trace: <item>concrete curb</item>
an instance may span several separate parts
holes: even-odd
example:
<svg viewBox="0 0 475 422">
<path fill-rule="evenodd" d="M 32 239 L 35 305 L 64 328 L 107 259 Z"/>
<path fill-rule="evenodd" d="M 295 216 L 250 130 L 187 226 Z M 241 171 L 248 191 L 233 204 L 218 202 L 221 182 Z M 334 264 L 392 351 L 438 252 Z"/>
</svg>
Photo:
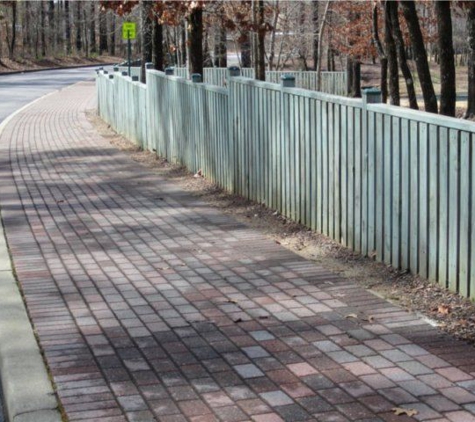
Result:
<svg viewBox="0 0 475 422">
<path fill-rule="evenodd" d="M 31 325 L 22 296 L 13 273 L 7 243 L 2 223 L 0 227 L 0 375 L 3 393 L 5 415 L 8 422 L 58 422 L 62 420 L 57 399 Z M 52 92 L 31 102 L 8 116 L 0 125 L 0 135 L 14 116 Z"/>
<path fill-rule="evenodd" d="M 64 67 L 40 68 L 42 69 L 33 69 L 18 71 L 0 73 L 0 78 L 3 76 L 19 74 L 46 71 L 56 70 L 69 69 L 76 69 L 80 68 L 97 67 L 111 66 L 117 63 L 98 63 L 96 64 L 91 64 L 74 66 Z"/>
</svg>

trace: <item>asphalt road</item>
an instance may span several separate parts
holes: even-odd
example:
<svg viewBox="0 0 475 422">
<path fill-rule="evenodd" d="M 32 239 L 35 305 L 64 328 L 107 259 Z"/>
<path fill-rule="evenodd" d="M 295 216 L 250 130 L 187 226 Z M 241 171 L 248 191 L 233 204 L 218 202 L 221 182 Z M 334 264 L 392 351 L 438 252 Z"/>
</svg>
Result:
<svg viewBox="0 0 475 422">
<path fill-rule="evenodd" d="M 51 70 L 9 75 L 0 75 L 0 123 L 13 112 L 32 101 L 50 92 L 83 80 L 92 79 L 95 74 L 95 69 L 99 66 L 92 66 L 94 67 L 71 69 Z"/>
<path fill-rule="evenodd" d="M 8 75 L 0 75 L 0 123 L 12 113 L 32 101 L 46 94 L 83 80 L 93 79 L 95 74 L 95 69 L 99 66 L 92 66 L 94 67 L 71 69 L 51 70 Z M 2 394 L 0 385 L 0 422 L 5 422 Z"/>
</svg>

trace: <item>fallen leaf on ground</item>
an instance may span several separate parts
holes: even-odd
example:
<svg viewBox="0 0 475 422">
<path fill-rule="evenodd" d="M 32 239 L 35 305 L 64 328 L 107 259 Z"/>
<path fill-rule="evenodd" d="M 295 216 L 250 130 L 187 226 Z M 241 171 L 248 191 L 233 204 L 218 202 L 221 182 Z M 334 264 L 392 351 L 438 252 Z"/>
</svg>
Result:
<svg viewBox="0 0 475 422">
<path fill-rule="evenodd" d="M 451 311 L 451 307 L 443 304 L 438 306 L 438 313 L 445 315 L 449 314 Z"/>
<path fill-rule="evenodd" d="M 356 319 L 358 319 L 358 315 L 354 313 L 351 313 L 347 315 L 344 317 L 347 319 L 353 318 Z"/>
<path fill-rule="evenodd" d="M 199 178 L 203 176 L 202 171 L 200 168 L 196 174 L 194 174 L 194 176 L 195 178 Z"/>
<path fill-rule="evenodd" d="M 392 409 L 392 410 L 396 416 L 406 415 L 410 417 L 414 416 L 418 414 L 418 411 L 414 409 L 409 409 L 397 407 L 395 408 Z"/>
</svg>

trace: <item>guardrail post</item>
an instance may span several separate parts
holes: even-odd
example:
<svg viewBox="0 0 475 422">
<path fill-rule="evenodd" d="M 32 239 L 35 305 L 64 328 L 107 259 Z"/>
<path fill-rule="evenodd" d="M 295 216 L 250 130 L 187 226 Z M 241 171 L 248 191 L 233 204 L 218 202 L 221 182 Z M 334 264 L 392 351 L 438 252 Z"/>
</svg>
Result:
<svg viewBox="0 0 475 422">
<path fill-rule="evenodd" d="M 294 76 L 290 74 L 285 74 L 281 76 L 281 83 L 282 87 L 290 88 L 294 88 L 295 86 L 295 76 Z"/>
<path fill-rule="evenodd" d="M 172 67 L 167 67 L 165 70 L 165 75 L 174 75 L 174 68 Z"/>
<path fill-rule="evenodd" d="M 191 75 L 191 81 L 195 83 L 200 83 L 202 82 L 202 78 L 201 74 L 197 73 L 195 73 Z"/>
</svg>

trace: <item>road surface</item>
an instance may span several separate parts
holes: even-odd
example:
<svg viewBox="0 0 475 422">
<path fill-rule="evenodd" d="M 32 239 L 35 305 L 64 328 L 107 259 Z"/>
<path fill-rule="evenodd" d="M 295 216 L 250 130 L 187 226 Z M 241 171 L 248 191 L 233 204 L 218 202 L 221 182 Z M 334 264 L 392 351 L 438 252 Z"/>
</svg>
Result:
<svg viewBox="0 0 475 422">
<path fill-rule="evenodd" d="M 51 70 L 8 75 L 0 75 L 0 93 L 1 97 L 0 106 L 0 123 L 7 117 L 16 110 L 36 99 L 48 93 L 83 80 L 94 78 L 95 70 L 98 66 L 93 67 L 72 69 Z"/>
<path fill-rule="evenodd" d="M 0 123 L 4 121 L 8 116 L 20 108 L 40 97 L 46 94 L 62 88 L 80 81 L 94 78 L 96 66 L 92 67 L 72 69 L 50 70 L 17 74 L 5 75 L 0 75 L 0 93 L 1 97 L 0 106 Z M 0 387 L 0 422 L 4 422 L 4 413 L 2 392 Z"/>
</svg>

